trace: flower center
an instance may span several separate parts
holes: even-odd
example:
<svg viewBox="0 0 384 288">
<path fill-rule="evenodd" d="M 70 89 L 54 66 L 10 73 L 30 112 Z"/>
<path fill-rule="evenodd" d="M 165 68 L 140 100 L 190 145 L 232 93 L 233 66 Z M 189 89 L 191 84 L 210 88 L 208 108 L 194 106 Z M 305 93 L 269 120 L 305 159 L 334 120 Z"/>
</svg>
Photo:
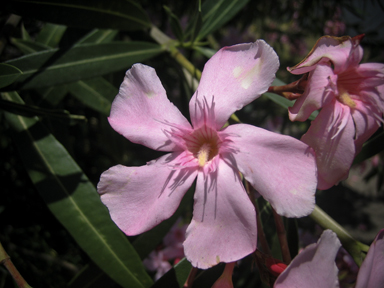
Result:
<svg viewBox="0 0 384 288">
<path fill-rule="evenodd" d="M 338 101 L 345 105 L 346 105 L 353 109 L 354 108 L 356 108 L 356 102 L 352 99 L 350 95 L 347 91 L 346 89 L 345 89 L 341 86 L 338 87 L 339 93 L 339 94 L 337 97 Z"/>
<path fill-rule="evenodd" d="M 199 167 L 203 167 L 206 163 L 213 159 L 217 155 L 218 155 L 221 142 L 216 130 L 204 125 L 200 128 L 195 130 L 190 134 L 185 137 L 184 138 L 187 148 L 194 156 L 197 159 Z"/>
</svg>

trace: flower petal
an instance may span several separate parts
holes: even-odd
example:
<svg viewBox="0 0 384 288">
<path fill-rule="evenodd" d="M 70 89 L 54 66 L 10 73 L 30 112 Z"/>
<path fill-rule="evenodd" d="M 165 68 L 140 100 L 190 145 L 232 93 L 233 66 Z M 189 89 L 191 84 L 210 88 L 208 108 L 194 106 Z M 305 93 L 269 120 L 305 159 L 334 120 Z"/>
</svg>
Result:
<svg viewBox="0 0 384 288">
<path fill-rule="evenodd" d="M 221 160 L 216 171 L 212 172 L 205 176 L 202 171 L 198 175 L 196 187 L 194 208 L 192 221 L 187 230 L 184 245 L 185 255 L 194 267 L 206 269 L 221 262 L 231 262 L 236 261 L 244 257 L 253 252 L 256 248 L 257 235 L 256 226 L 256 216 L 254 207 L 249 199 L 240 179 L 238 172 Z"/>
<path fill-rule="evenodd" d="M 140 167 L 129 167 L 118 165 L 111 168 L 103 173 L 97 187 L 98 191 L 101 195 L 101 200 L 108 208 L 112 219 L 122 231 L 128 235 L 136 235 L 149 230 L 171 216 L 177 208 L 182 198 L 195 179 L 197 173 L 196 169 L 187 168 L 178 170 L 172 170 L 172 165 L 178 153 L 174 153 L 165 155 L 158 159 Z"/>
<path fill-rule="evenodd" d="M 376 287 L 384 287 L 384 233 L 384 228 L 378 234 L 373 242 L 370 247 L 367 255 L 359 271 L 355 288 Z"/>
<path fill-rule="evenodd" d="M 311 213 L 314 207 L 315 199 L 314 195 L 316 190 L 317 182 L 316 164 L 312 149 L 300 141 L 291 137 L 275 133 L 249 125 L 241 124 L 229 126 L 221 132 L 230 135 L 230 140 L 233 141 L 232 146 L 239 150 L 233 153 L 234 163 L 244 175 L 244 176 L 261 195 L 271 204 L 278 214 L 290 217 L 300 217 L 305 216 Z"/>
<path fill-rule="evenodd" d="M 131 69 L 127 71 L 123 83 L 121 84 L 119 93 L 113 101 L 109 121 L 114 130 L 121 134 L 132 142 L 144 145 L 155 150 L 166 151 L 172 151 L 179 150 L 176 138 L 175 140 L 169 132 L 172 128 L 169 124 L 187 129 L 191 129 L 189 122 L 173 104 L 168 99 L 165 91 L 154 69 L 148 66 L 141 64 L 134 64 Z"/>
<path fill-rule="evenodd" d="M 316 244 L 312 244 L 306 247 L 301 253 L 297 255 L 284 271 L 280 274 L 275 283 L 274 288 L 310 287 L 313 288 L 332 288 L 339 287 L 338 276 L 338 269 L 335 263 L 335 257 L 341 245 L 335 233 L 330 230 L 325 230 Z"/>
<path fill-rule="evenodd" d="M 334 92 L 332 88 L 332 84 L 337 85 L 329 81 L 335 77 L 332 69 L 329 65 L 323 64 L 317 65 L 313 72 L 309 74 L 308 82 L 307 86 L 303 95 L 296 100 L 293 106 L 289 108 L 289 117 L 291 121 L 304 121 L 308 119 L 312 112 L 319 109 L 331 101 L 334 96 Z"/>
<path fill-rule="evenodd" d="M 331 61 L 334 66 L 335 74 L 337 74 L 349 67 L 357 64 L 361 61 L 363 54 L 363 50 L 359 45 L 361 38 L 352 38 L 348 36 L 339 37 L 327 36 L 322 36 L 316 43 L 308 55 L 298 64 L 293 67 L 286 68 L 293 74 L 303 74 L 314 69 L 316 64 L 325 63 Z"/>
<path fill-rule="evenodd" d="M 300 140 L 312 147 L 315 151 L 318 170 L 318 179 L 319 177 L 318 189 L 327 189 L 331 187 L 347 177 L 355 155 L 355 147 L 354 143 L 355 131 L 354 123 L 348 106 L 340 104 L 337 100 L 333 100 L 332 103 L 323 107 L 316 119 L 312 122 L 310 127 Z"/>
<path fill-rule="evenodd" d="M 190 102 L 190 110 L 191 120 L 195 128 L 203 116 L 198 102 L 202 103 L 202 99 L 205 97 L 207 103 L 214 103 L 216 119 L 216 128 L 220 129 L 228 119 L 230 115 L 258 97 L 268 89 L 275 77 L 275 74 L 279 66 L 278 56 L 272 48 L 262 40 L 259 40 L 254 43 L 240 44 L 223 48 L 216 53 L 205 65 L 198 88 Z"/>
</svg>

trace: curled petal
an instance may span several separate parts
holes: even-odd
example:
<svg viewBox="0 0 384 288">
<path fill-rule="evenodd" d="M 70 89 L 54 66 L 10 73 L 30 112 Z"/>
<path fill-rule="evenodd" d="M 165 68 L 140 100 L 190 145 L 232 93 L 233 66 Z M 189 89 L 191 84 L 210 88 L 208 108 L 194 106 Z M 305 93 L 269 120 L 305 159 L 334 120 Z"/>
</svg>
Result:
<svg viewBox="0 0 384 288">
<path fill-rule="evenodd" d="M 101 200 L 108 208 L 112 219 L 122 231 L 128 235 L 136 235 L 149 230 L 164 220 L 172 216 L 179 205 L 182 198 L 188 189 L 192 184 L 196 176 L 196 169 L 192 169 L 188 168 L 176 170 L 172 170 L 171 166 L 176 155 L 174 153 L 165 155 L 158 159 L 144 166 L 138 167 L 129 167 L 118 165 L 111 168 L 103 173 L 97 187 L 98 191 L 101 195 Z"/>
<path fill-rule="evenodd" d="M 199 86 L 189 104 L 191 119 L 193 125 L 196 129 L 198 123 L 203 116 L 200 108 L 197 102 L 204 97 L 209 104 L 214 103 L 216 119 L 216 128 L 219 129 L 224 125 L 232 113 L 254 100 L 268 89 L 275 77 L 275 74 L 279 66 L 278 57 L 272 48 L 262 40 L 259 40 L 254 43 L 240 44 L 223 48 L 216 53 L 205 65 Z"/>
<path fill-rule="evenodd" d="M 301 139 L 305 143 L 312 147 L 315 151 L 319 178 L 318 189 L 327 189 L 331 187 L 347 177 L 355 155 L 355 147 L 354 143 L 355 131 L 353 120 L 348 106 L 340 104 L 338 101 L 334 100 L 331 104 L 324 107 L 314 121 L 312 121 L 311 125 L 307 132 Z"/>
<path fill-rule="evenodd" d="M 297 255 L 284 271 L 280 274 L 275 283 L 274 288 L 310 287 L 313 288 L 334 288 L 339 287 L 338 276 L 338 270 L 335 263 L 335 257 L 341 245 L 335 233 L 330 230 L 325 230 L 318 242 L 307 246 L 301 253 Z"/>
<path fill-rule="evenodd" d="M 308 82 L 307 86 L 303 95 L 296 100 L 293 106 L 289 108 L 289 117 L 291 121 L 304 121 L 308 119 L 312 112 L 319 109 L 330 102 L 334 96 L 335 92 L 333 88 L 337 85 L 330 81 L 337 76 L 334 75 L 332 68 L 328 65 L 324 64 L 325 65 L 317 65 L 315 69 L 309 74 Z"/>
<path fill-rule="evenodd" d="M 110 117 L 108 119 L 113 129 L 125 137 L 132 142 L 144 145 L 154 150 L 167 151 L 173 151 L 180 150 L 177 141 L 177 137 L 172 137 L 173 133 L 170 133 L 172 127 L 177 126 L 187 129 L 191 129 L 190 124 L 177 108 L 168 100 L 166 93 L 154 69 L 148 66 L 141 64 L 135 64 L 127 72 L 118 94 L 112 104 Z"/>
<path fill-rule="evenodd" d="M 322 64 L 331 61 L 334 66 L 335 75 L 351 66 L 357 65 L 362 60 L 363 51 L 360 45 L 359 47 L 360 39 L 358 38 L 352 38 L 348 36 L 339 37 L 327 36 L 322 36 L 316 43 L 308 55 L 298 64 L 293 67 L 289 67 L 287 70 L 294 74 L 303 74 L 313 70 L 316 64 Z"/>
<path fill-rule="evenodd" d="M 300 141 L 291 137 L 274 133 L 266 130 L 249 125 L 241 124 L 227 126 L 228 127 L 222 131 L 233 136 L 230 138 L 233 142 L 233 146 L 238 148 L 238 151 L 233 154 L 233 162 L 257 191 L 268 201 L 269 201 L 278 214 L 290 217 L 300 217 L 308 215 L 312 212 L 315 203 L 315 199 L 314 195 L 316 190 L 317 182 L 316 164 L 312 149 Z"/>
<path fill-rule="evenodd" d="M 187 229 L 184 245 L 185 255 L 195 268 L 206 269 L 221 262 L 231 262 L 236 261 L 244 257 L 253 252 L 256 248 L 257 231 L 256 230 L 256 216 L 254 207 L 249 199 L 243 186 L 238 172 L 221 160 L 216 171 L 206 175 L 202 172 L 199 173 L 197 179 L 193 217 L 191 223 Z"/>
<path fill-rule="evenodd" d="M 355 288 L 376 287 L 384 287 L 384 234 L 384 228 L 378 234 L 373 242 L 370 247 L 367 255 L 362 265 L 358 274 L 357 281 Z"/>
</svg>

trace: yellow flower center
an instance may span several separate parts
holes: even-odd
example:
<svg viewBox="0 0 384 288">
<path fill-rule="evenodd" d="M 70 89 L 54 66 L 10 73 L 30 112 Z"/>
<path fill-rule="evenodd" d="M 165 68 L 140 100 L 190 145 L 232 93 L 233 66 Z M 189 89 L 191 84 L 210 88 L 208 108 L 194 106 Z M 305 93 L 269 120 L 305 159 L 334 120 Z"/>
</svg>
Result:
<svg viewBox="0 0 384 288">
<path fill-rule="evenodd" d="M 219 152 L 219 148 L 221 142 L 217 133 L 217 131 L 207 126 L 204 126 L 195 130 L 189 135 L 185 139 L 187 148 L 194 156 L 197 159 L 199 167 L 203 167 L 208 162 L 214 158 Z"/>
<path fill-rule="evenodd" d="M 350 95 L 347 91 L 347 90 L 342 87 L 339 87 L 340 94 L 337 97 L 340 103 L 341 102 L 343 104 L 348 106 L 353 109 L 356 108 L 356 102 L 352 99 Z"/>
</svg>

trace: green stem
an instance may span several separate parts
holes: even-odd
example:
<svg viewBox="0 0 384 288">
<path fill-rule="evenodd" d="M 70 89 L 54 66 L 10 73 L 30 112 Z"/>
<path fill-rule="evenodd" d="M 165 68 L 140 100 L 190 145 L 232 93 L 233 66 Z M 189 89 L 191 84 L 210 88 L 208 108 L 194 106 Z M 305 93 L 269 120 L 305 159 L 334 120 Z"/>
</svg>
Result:
<svg viewBox="0 0 384 288">
<path fill-rule="evenodd" d="M 200 80 L 201 76 L 201 71 L 199 70 L 186 58 L 184 56 L 177 48 L 178 42 L 170 38 L 161 31 L 155 26 L 152 26 L 151 30 L 150 31 L 150 35 L 155 41 L 164 46 L 164 47 L 179 64 L 183 67 L 192 75 L 196 77 L 196 79 Z"/>
<path fill-rule="evenodd" d="M 25 280 L 16 268 L 12 262 L 9 256 L 4 249 L 1 243 L 0 244 L 0 263 L 4 265 L 5 267 L 9 272 L 18 286 L 18 287 L 23 288 L 31 288 L 31 287 Z"/>
<path fill-rule="evenodd" d="M 368 246 L 356 240 L 339 224 L 317 205 L 315 205 L 315 208 L 310 216 L 310 217 L 324 229 L 330 229 L 336 233 L 341 242 L 343 246 L 350 254 L 359 267 L 362 263 L 369 248 Z"/>
<path fill-rule="evenodd" d="M 283 222 L 282 217 L 276 213 L 276 212 L 272 207 L 272 210 L 276 227 L 277 234 L 279 241 L 281 249 L 283 260 L 283 262 L 287 265 L 289 265 L 292 259 L 290 254 L 285 228 Z"/>
</svg>

